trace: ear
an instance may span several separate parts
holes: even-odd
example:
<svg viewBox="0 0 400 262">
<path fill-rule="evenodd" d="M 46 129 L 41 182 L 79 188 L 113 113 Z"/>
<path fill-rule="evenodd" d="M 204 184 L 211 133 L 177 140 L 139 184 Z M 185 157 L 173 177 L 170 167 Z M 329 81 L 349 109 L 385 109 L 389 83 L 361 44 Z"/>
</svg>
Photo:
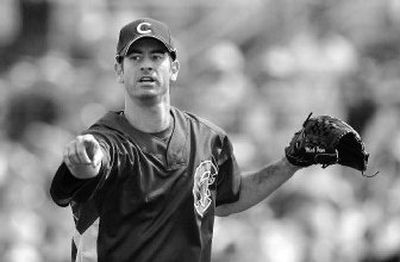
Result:
<svg viewBox="0 0 400 262">
<path fill-rule="evenodd" d="M 175 82 L 177 79 L 180 67 L 180 64 L 178 60 L 176 60 L 171 62 L 171 71 L 172 73 L 170 79 Z"/>
<path fill-rule="evenodd" d="M 114 70 L 116 74 L 116 78 L 118 83 L 124 83 L 124 77 L 123 79 L 124 74 L 123 65 L 124 64 L 120 63 L 115 62 L 114 66 Z"/>
</svg>

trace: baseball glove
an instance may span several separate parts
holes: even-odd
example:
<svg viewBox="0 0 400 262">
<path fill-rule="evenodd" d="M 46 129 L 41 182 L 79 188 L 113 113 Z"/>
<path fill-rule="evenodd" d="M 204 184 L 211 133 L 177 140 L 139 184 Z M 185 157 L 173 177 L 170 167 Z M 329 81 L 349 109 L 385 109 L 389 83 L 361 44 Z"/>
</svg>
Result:
<svg viewBox="0 0 400 262">
<path fill-rule="evenodd" d="M 359 134 L 347 123 L 339 119 L 326 115 L 317 116 L 312 118 L 312 112 L 305 121 L 301 130 L 295 133 L 290 143 L 285 149 L 285 154 L 289 162 L 294 165 L 304 167 L 316 164 L 321 164 L 323 169 L 330 165 L 337 164 L 350 167 L 361 171 L 363 175 L 367 168 L 369 154 L 366 152 L 364 144 Z"/>
</svg>

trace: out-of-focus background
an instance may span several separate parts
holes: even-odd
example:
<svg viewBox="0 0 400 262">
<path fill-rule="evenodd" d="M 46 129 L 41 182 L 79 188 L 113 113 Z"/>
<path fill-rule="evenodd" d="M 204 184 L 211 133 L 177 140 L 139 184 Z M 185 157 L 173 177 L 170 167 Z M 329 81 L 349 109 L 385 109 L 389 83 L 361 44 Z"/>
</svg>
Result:
<svg viewBox="0 0 400 262">
<path fill-rule="evenodd" d="M 400 180 L 398 175 L 400 164 L 400 0 L 221 0 L 184 1 L 146 0 L 94 0 L 90 1 L 54 0 L 1 0 L 0 8 L 0 262 L 69 262 L 72 219 L 69 208 L 58 208 L 51 202 L 48 192 L 50 181 L 61 160 L 63 147 L 70 139 L 92 123 L 105 112 L 122 108 L 122 88 L 116 83 L 113 68 L 116 41 L 120 27 L 134 19 L 148 15 L 169 24 L 176 38 L 181 69 L 179 80 L 172 89 L 173 104 L 211 120 L 227 130 L 232 138 L 239 163 L 243 170 L 253 170 L 281 157 L 285 146 L 309 113 L 334 115 L 347 121 L 359 131 L 371 153 L 369 174 L 381 170 L 378 176 L 368 179 L 349 168 L 335 166 L 324 169 L 312 167 L 300 172 L 264 202 L 243 213 L 216 220 L 213 256 L 213 262 L 303 262 L 358 261 L 367 262 L 400 261 Z"/>
</svg>

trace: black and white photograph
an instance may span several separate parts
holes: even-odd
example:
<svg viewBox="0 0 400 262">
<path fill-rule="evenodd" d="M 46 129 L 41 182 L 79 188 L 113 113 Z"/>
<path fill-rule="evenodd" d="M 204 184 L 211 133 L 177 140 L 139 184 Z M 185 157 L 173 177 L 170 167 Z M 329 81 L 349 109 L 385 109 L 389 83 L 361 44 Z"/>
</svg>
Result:
<svg viewBox="0 0 400 262">
<path fill-rule="evenodd" d="M 220 0 L 86 0 L 1 0 L 0 8 L 0 262 L 400 262 L 400 0 Z"/>
</svg>

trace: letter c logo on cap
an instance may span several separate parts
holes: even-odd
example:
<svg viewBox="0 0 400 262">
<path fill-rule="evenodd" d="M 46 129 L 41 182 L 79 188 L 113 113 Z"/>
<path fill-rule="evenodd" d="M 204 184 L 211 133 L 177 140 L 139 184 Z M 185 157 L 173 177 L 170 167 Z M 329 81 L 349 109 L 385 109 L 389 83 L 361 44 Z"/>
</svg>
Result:
<svg viewBox="0 0 400 262">
<path fill-rule="evenodd" d="M 140 23 L 137 27 L 137 31 L 141 34 L 146 34 L 151 33 L 151 29 L 150 28 L 151 24 L 147 22 L 144 22 Z"/>
</svg>

